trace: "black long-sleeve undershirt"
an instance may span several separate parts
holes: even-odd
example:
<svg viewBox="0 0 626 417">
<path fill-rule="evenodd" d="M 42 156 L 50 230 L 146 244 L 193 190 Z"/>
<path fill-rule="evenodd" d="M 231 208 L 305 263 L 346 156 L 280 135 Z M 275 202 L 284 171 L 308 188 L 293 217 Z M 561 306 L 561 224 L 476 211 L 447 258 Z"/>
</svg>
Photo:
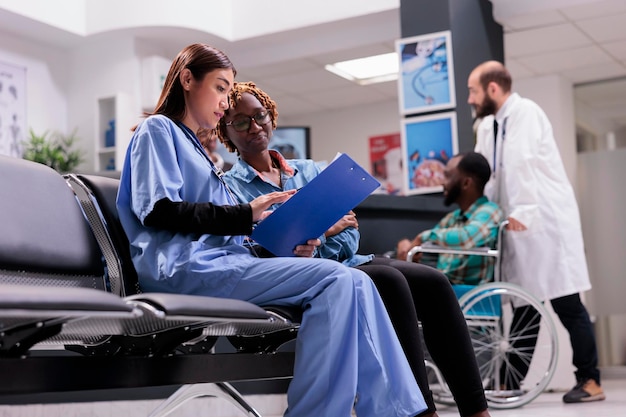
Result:
<svg viewBox="0 0 626 417">
<path fill-rule="evenodd" d="M 206 203 L 174 202 L 165 198 L 158 201 L 151 212 L 144 220 L 145 226 L 163 229 L 178 233 L 189 233 L 223 235 L 249 235 L 252 230 L 252 210 L 250 204 L 242 204 L 230 206 L 222 206 Z"/>
</svg>

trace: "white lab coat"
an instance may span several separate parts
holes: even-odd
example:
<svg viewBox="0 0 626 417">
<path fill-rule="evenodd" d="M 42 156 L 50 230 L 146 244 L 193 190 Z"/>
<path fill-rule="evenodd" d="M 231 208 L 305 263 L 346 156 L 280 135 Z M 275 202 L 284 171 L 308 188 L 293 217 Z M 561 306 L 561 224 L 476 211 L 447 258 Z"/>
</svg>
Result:
<svg viewBox="0 0 626 417">
<path fill-rule="evenodd" d="M 553 134 L 551 124 L 543 111 L 536 103 L 513 93 L 495 116 L 499 124 L 496 153 L 494 157 L 494 116 L 488 116 L 480 124 L 477 130 L 477 141 L 475 150 L 486 157 L 494 171 L 485 191 L 490 199 L 500 204 L 506 216 L 515 218 L 527 226 L 527 231 L 511 231 L 505 233 L 503 264 L 504 280 L 520 285 L 543 301 L 585 291 L 591 288 L 585 256 L 578 207 L 572 187 L 568 180 Z"/>
</svg>

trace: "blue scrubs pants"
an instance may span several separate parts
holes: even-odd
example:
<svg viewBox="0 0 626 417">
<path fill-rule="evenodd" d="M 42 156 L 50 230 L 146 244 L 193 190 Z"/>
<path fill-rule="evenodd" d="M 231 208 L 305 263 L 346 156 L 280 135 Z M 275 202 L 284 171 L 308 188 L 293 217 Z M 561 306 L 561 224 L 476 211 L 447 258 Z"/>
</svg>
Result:
<svg viewBox="0 0 626 417">
<path fill-rule="evenodd" d="M 401 417 L 414 416 L 427 407 L 403 352 L 381 299 L 370 278 L 361 271 L 346 267 L 332 260 L 299 258 L 259 258 L 248 267 L 230 296 L 260 305 L 281 305 L 302 307 L 304 313 L 296 344 L 296 361 L 293 379 L 288 390 L 288 409 L 284 416 L 293 417 L 350 417 L 354 405 L 358 417 Z"/>
</svg>

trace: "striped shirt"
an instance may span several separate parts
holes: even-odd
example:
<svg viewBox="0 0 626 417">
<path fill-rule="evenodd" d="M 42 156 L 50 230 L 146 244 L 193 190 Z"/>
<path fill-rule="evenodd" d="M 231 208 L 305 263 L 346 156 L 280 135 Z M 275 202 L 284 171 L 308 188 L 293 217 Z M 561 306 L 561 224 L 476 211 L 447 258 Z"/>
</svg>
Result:
<svg viewBox="0 0 626 417">
<path fill-rule="evenodd" d="M 482 196 L 474 202 L 465 213 L 458 209 L 446 215 L 433 229 L 424 231 L 420 235 L 422 242 L 429 242 L 452 249 L 468 249 L 480 247 L 495 247 L 499 224 L 503 219 L 503 213 L 497 204 L 489 201 L 486 196 Z M 446 274 L 453 284 L 462 284 L 475 285 L 484 280 L 489 281 L 493 280 L 494 258 L 484 256 L 439 254 L 437 264 L 437 268 Z"/>
</svg>

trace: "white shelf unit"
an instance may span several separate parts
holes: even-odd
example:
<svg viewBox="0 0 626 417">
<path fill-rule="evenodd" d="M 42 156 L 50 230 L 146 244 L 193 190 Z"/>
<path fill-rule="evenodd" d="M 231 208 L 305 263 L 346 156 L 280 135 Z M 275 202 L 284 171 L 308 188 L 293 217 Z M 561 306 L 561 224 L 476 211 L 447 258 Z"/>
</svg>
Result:
<svg viewBox="0 0 626 417">
<path fill-rule="evenodd" d="M 132 101 L 130 95 L 123 93 L 118 93 L 113 95 L 99 98 L 97 102 L 97 113 L 95 165 L 95 171 L 121 171 L 127 149 L 132 133 L 130 130 L 134 119 L 133 114 Z M 115 126 L 113 138 L 113 143 L 106 143 L 107 131 L 110 127 L 110 122 L 115 120 Z"/>
</svg>

